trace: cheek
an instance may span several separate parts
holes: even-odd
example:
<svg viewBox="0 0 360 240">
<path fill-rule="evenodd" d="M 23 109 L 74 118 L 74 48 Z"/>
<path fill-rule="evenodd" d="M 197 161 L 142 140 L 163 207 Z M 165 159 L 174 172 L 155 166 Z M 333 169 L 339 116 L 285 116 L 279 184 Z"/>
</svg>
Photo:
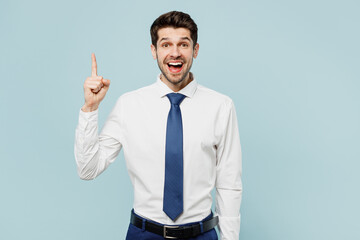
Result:
<svg viewBox="0 0 360 240">
<path fill-rule="evenodd" d="M 187 55 L 185 55 L 188 61 L 191 61 L 193 57 L 197 56 L 196 55 L 194 51 L 190 50 L 185 53 Z"/>
<path fill-rule="evenodd" d="M 165 60 L 166 56 L 167 55 L 162 52 L 158 52 L 157 55 L 158 60 L 161 62 L 163 62 Z"/>
</svg>

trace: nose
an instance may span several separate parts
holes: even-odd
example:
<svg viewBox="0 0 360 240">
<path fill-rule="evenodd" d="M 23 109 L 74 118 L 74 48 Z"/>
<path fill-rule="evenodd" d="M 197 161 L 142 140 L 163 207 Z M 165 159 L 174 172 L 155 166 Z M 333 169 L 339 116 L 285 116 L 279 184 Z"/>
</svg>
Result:
<svg viewBox="0 0 360 240">
<path fill-rule="evenodd" d="M 173 46 L 172 50 L 171 48 L 171 54 L 170 52 L 171 57 L 176 58 L 180 56 L 181 55 L 180 50 L 178 47 L 179 46 L 174 45 L 176 46 Z"/>
</svg>

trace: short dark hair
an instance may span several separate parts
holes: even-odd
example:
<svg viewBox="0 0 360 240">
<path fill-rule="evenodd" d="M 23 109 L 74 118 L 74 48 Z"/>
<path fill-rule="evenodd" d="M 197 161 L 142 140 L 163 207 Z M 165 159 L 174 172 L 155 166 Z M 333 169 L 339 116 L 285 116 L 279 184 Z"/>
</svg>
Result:
<svg viewBox="0 0 360 240">
<path fill-rule="evenodd" d="M 190 16 L 190 15 L 182 12 L 176 11 L 171 11 L 160 16 L 154 21 L 150 29 L 151 39 L 152 43 L 156 48 L 156 46 L 158 39 L 158 31 L 162 28 L 168 27 L 179 28 L 185 28 L 189 30 L 190 32 L 190 36 L 193 42 L 193 48 L 196 45 L 198 36 L 198 29 L 196 24 Z"/>
</svg>

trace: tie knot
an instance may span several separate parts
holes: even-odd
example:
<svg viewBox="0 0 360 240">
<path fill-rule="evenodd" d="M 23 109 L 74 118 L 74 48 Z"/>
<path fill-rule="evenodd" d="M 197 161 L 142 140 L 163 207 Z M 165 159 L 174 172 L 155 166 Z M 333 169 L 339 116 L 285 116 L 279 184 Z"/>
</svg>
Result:
<svg viewBox="0 0 360 240">
<path fill-rule="evenodd" d="M 178 93 L 169 93 L 171 94 L 167 94 L 168 99 L 170 100 L 171 104 L 176 105 L 180 105 L 182 101 L 186 96 L 182 94 Z"/>
</svg>

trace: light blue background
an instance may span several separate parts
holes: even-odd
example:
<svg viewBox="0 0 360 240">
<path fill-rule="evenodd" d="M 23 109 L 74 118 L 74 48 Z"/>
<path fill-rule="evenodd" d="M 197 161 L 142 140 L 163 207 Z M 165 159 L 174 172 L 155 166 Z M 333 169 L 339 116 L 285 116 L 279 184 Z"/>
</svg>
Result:
<svg viewBox="0 0 360 240">
<path fill-rule="evenodd" d="M 132 203 L 132 188 L 126 169 L 122 153 L 111 167 L 93 182 L 81 181 L 77 175 L 73 151 L 74 135 L 79 110 L 83 103 L 83 81 L 90 75 L 91 51 L 97 54 L 99 74 L 112 80 L 110 90 L 101 105 L 100 120 L 101 127 L 118 97 L 125 92 L 153 83 L 159 71 L 155 61 L 151 58 L 149 28 L 154 19 L 163 13 L 174 9 L 188 12 L 198 24 L 200 52 L 192 68 L 199 83 L 230 96 L 236 105 L 243 151 L 243 175 L 244 189 L 240 240 L 275 240 L 360 239 L 360 176 L 360 95 L 360 65 L 359 0 L 332 1 L 318 0 L 287 1 L 283 0 L 211 1 L 40 1 L 1 0 L 0 5 L 0 75 L 1 79 L 0 202 L 0 239 L 9 240 L 66 240 L 125 239 Z"/>
</svg>

